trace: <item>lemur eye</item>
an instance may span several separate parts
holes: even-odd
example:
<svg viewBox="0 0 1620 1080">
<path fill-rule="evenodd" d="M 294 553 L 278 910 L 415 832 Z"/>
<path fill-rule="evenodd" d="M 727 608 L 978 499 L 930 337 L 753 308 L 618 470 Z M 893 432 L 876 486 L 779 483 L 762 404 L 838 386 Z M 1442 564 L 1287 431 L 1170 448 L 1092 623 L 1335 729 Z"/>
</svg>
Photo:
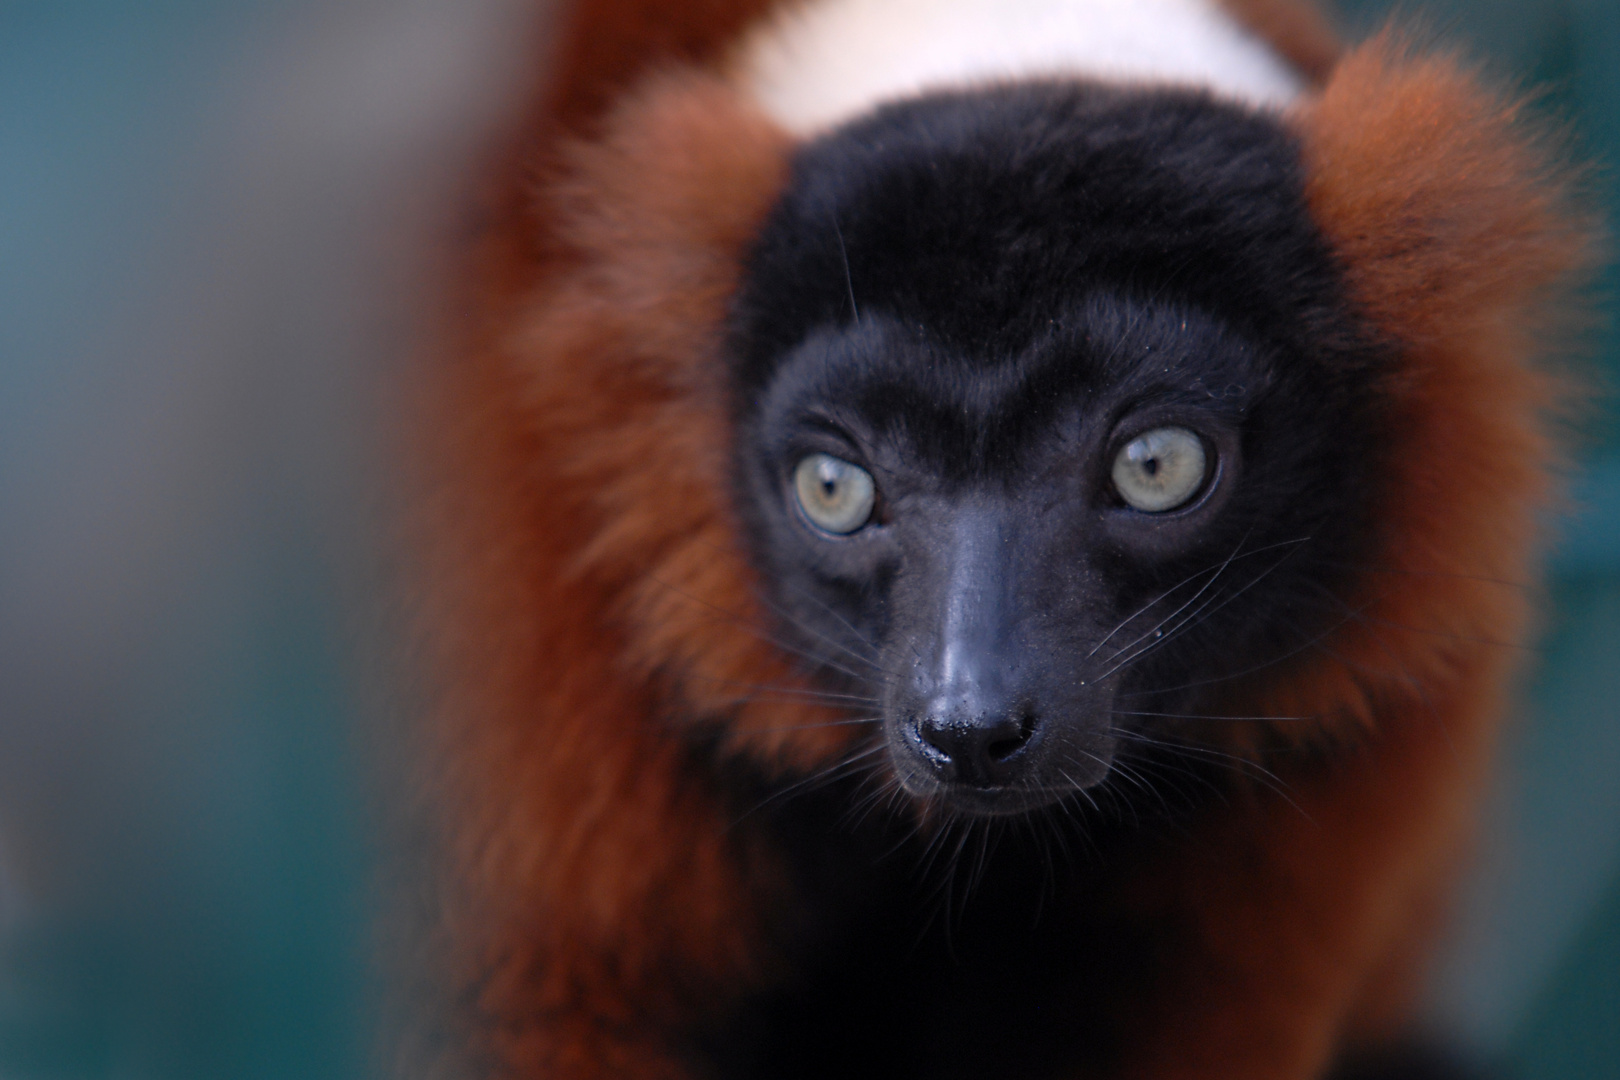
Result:
<svg viewBox="0 0 1620 1080">
<path fill-rule="evenodd" d="M 803 512 L 814 525 L 830 533 L 843 535 L 854 532 L 868 522 L 875 504 L 875 485 L 871 474 L 861 467 L 825 453 L 817 453 L 804 458 L 796 467 L 794 480 L 797 497 Z"/>
<path fill-rule="evenodd" d="M 1153 513 L 1168 511 L 1184 504 L 1200 489 L 1206 474 L 1206 455 L 1202 440 L 1190 430 L 1178 427 L 1164 427 L 1151 430 L 1131 441 L 1120 451 L 1113 464 L 1112 477 L 1116 490 L 1128 505 L 1138 510 Z"/>
</svg>

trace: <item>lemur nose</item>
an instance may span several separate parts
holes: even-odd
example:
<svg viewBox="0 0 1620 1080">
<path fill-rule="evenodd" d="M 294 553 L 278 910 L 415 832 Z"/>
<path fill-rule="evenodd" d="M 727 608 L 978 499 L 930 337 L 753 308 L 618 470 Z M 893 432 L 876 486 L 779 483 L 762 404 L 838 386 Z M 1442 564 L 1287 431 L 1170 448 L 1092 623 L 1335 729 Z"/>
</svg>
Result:
<svg viewBox="0 0 1620 1080">
<path fill-rule="evenodd" d="M 1006 786 L 1014 780 L 1023 769 L 1022 751 L 1038 730 L 1039 720 L 1033 709 L 1026 708 L 994 715 L 969 716 L 932 713 L 918 720 L 917 735 L 925 756 L 942 780 L 980 787 Z"/>
</svg>

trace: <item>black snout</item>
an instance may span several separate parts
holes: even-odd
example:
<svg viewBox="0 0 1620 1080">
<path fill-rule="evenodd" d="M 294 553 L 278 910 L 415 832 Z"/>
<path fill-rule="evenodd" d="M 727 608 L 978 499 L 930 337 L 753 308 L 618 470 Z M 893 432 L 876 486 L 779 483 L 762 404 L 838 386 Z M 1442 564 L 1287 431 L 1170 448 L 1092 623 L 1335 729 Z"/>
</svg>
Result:
<svg viewBox="0 0 1620 1080">
<path fill-rule="evenodd" d="M 1073 666 L 1085 640 L 1071 631 L 1085 621 L 1052 618 L 1062 608 L 1049 589 L 1051 558 L 1045 535 L 1013 507 L 986 497 L 953 505 L 907 574 L 896 584 L 896 624 L 904 646 L 890 663 L 907 674 L 890 685 L 885 724 L 897 776 L 905 790 L 968 814 L 991 816 L 1020 813 L 1056 801 L 1066 792 L 1101 781 L 1106 774 L 1112 749 L 1098 728 L 1109 711 L 1108 688 L 1079 682 Z"/>
<path fill-rule="evenodd" d="M 922 598 L 929 633 L 917 642 L 915 676 L 901 705 L 911 749 L 938 783 L 979 789 L 1012 788 L 1029 775 L 1040 725 L 1029 682 L 1036 665 L 1020 630 L 1027 620 L 1019 598 L 1018 529 L 1001 506 L 980 505 L 963 508 L 956 514 L 927 596 Z"/>
<path fill-rule="evenodd" d="M 1017 779 L 1025 763 L 1022 752 L 1035 736 L 1039 723 L 1032 709 L 1024 709 L 992 716 L 967 717 L 931 714 L 918 721 L 917 734 L 923 753 L 941 780 L 979 787 L 1005 786 Z"/>
</svg>

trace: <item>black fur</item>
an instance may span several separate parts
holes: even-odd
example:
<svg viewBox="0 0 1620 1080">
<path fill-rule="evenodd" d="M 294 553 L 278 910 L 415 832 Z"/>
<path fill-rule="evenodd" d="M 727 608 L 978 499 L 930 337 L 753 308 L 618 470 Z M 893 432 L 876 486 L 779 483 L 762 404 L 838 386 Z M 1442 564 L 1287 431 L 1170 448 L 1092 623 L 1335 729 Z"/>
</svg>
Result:
<svg viewBox="0 0 1620 1080">
<path fill-rule="evenodd" d="M 989 551 L 973 603 L 1007 608 L 985 635 L 1000 650 L 985 670 L 1010 673 L 1005 709 L 1037 713 L 1048 747 L 1007 798 L 977 806 L 959 783 L 943 793 L 960 810 L 995 813 L 1023 810 L 1103 779 L 1111 762 L 1141 739 L 1186 737 L 1197 723 L 1147 722 L 1128 713 L 1207 713 L 1243 673 L 1284 661 L 1350 612 L 1342 589 L 1369 546 L 1386 357 L 1347 305 L 1334 262 L 1303 201 L 1297 145 L 1276 120 L 1184 91 L 1125 92 L 1080 84 L 1052 83 L 939 95 L 887 108 L 805 147 L 745 269 L 730 336 L 741 468 L 738 498 L 774 600 L 832 685 L 883 699 L 900 775 L 915 794 L 929 788 L 924 769 L 904 754 L 928 685 L 913 669 L 935 663 L 944 578 L 969 552 Z M 1150 516 L 1123 506 L 1107 478 L 1114 453 L 1138 432 L 1167 423 L 1198 431 L 1219 467 L 1210 489 L 1188 509 Z M 881 496 L 878 522 L 846 538 L 817 536 L 792 509 L 792 467 L 818 450 L 858 463 L 874 474 Z"/>
</svg>

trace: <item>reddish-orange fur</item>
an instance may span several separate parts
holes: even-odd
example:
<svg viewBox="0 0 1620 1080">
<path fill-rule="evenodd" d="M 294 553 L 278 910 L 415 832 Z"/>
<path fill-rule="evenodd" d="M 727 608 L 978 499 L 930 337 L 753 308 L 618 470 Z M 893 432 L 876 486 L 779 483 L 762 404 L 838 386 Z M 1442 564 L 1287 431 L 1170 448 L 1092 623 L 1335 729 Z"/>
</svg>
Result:
<svg viewBox="0 0 1620 1080">
<path fill-rule="evenodd" d="M 425 521 L 433 571 L 428 617 L 444 689 L 434 715 L 435 804 L 445 821 L 449 976 L 468 998 L 466 1042 L 496 1076 L 679 1078 L 682 1041 L 783 975 L 761 929 L 793 908 L 777 855 L 755 831 L 730 828 L 718 796 L 692 768 L 675 716 L 714 717 L 723 749 L 773 772 L 809 768 L 838 754 L 847 737 L 814 707 L 751 700 L 750 685 L 794 683 L 794 668 L 756 632 L 765 625 L 730 514 L 719 327 L 743 249 L 781 183 L 790 141 L 718 79 L 669 59 L 708 61 L 763 3 L 601 3 L 568 16 L 536 153 L 548 180 L 538 203 L 508 205 L 477 284 L 497 295 L 433 385 L 431 453 L 436 495 Z M 1297 1080 L 1317 1074 L 1345 1040 L 1381 1035 L 1398 1020 L 1489 760 L 1515 644 L 1527 631 L 1528 581 L 1552 451 L 1545 424 L 1555 387 L 1531 365 L 1555 297 L 1588 254 L 1578 220 L 1513 102 L 1491 95 L 1455 60 L 1411 55 L 1387 37 L 1352 51 L 1290 120 L 1303 141 L 1311 209 L 1341 259 L 1353 298 L 1403 359 L 1387 391 L 1396 415 L 1378 549 L 1342 626 L 1291 665 L 1231 694 L 1230 715 L 1317 716 L 1267 734 L 1234 722 L 1234 748 L 1264 738 L 1316 740 L 1334 752 L 1285 776 L 1287 798 L 1259 787 L 1203 823 L 1182 849 L 1115 885 L 1110 902 L 1183 931 L 1185 964 L 1123 1012 L 1133 1026 L 1124 1076 Z"/>
</svg>

